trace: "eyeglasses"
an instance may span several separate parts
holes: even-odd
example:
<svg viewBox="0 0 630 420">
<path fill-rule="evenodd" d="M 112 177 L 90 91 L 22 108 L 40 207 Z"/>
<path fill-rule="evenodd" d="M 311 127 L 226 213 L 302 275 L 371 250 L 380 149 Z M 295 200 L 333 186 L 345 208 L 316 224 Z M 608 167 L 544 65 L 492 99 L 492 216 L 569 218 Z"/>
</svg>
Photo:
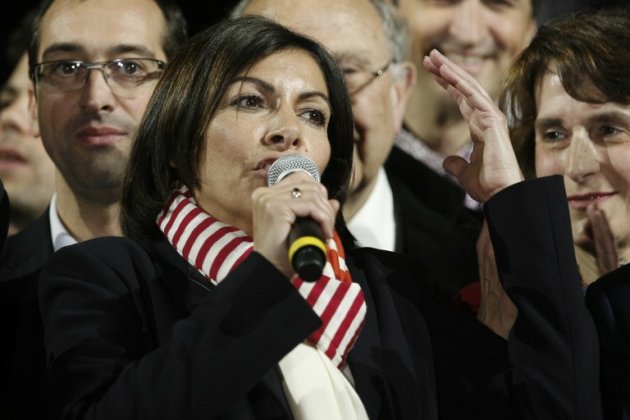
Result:
<svg viewBox="0 0 630 420">
<path fill-rule="evenodd" d="M 41 91 L 61 93 L 74 91 L 83 88 L 92 68 L 101 71 L 104 79 L 114 94 L 125 97 L 133 97 L 137 88 L 157 80 L 163 71 L 166 64 L 160 60 L 148 58 L 126 58 L 94 63 L 75 60 L 71 61 L 55 61 L 39 63 L 34 66 L 33 77 L 35 85 Z"/>
<path fill-rule="evenodd" d="M 374 71 L 370 71 L 358 68 L 355 66 L 350 66 L 340 65 L 345 81 L 350 96 L 354 96 L 370 84 L 377 78 L 385 73 L 393 62 L 393 60 L 390 60 L 382 67 Z"/>
</svg>

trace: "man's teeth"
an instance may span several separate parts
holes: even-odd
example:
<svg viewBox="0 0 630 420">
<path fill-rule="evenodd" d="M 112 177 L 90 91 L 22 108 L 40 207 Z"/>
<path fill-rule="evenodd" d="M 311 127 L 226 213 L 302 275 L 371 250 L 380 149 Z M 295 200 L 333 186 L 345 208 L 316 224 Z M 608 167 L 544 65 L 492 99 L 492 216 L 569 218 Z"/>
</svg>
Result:
<svg viewBox="0 0 630 420">
<path fill-rule="evenodd" d="M 452 61 L 457 64 L 466 65 L 478 65 L 482 64 L 483 60 L 483 58 L 476 56 L 465 56 L 457 54 L 450 54 L 446 56 Z"/>
</svg>

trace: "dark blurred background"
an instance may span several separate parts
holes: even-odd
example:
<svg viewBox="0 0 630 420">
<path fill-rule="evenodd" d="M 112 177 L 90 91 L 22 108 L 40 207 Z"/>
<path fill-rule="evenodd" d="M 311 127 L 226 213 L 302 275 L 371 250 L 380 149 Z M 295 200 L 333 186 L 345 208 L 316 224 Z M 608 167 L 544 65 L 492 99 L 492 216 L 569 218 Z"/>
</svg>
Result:
<svg viewBox="0 0 630 420">
<path fill-rule="evenodd" d="M 236 0 L 180 0 L 179 2 L 188 20 L 191 34 L 225 17 Z M 38 5 L 38 0 L 21 0 L 17 1 L 3 0 L 0 4 L 0 85 L 4 83 L 5 79 L 8 75 L 8 70 L 4 59 L 8 36 L 18 24 L 24 13 Z M 615 6 L 630 6 L 630 0 L 541 0 L 541 7 L 537 15 L 539 22 L 543 23 L 552 17 L 572 11 L 579 8 L 590 7 Z M 298 1 L 312 1 L 315 8 L 317 0 L 294 0 Z"/>
</svg>

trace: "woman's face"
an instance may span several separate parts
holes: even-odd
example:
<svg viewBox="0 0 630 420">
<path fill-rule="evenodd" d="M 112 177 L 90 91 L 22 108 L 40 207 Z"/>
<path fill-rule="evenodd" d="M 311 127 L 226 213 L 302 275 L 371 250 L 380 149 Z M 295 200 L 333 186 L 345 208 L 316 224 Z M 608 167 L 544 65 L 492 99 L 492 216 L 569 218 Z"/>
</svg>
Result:
<svg viewBox="0 0 630 420">
<path fill-rule="evenodd" d="M 230 83 L 205 133 L 205 145 L 200 162 L 200 187 L 195 190 L 195 196 L 203 209 L 222 222 L 238 227 L 251 234 L 252 213 L 251 196 L 253 190 L 266 184 L 268 167 L 281 155 L 297 153 L 309 157 L 323 171 L 330 158 L 330 146 L 327 131 L 331 113 L 326 82 L 319 66 L 312 56 L 301 50 L 284 50 L 262 59 L 248 70 L 244 71 Z"/>
<path fill-rule="evenodd" d="M 557 74 L 550 71 L 543 78 L 539 84 L 536 94 L 537 115 L 535 129 L 536 172 L 538 176 L 557 174 L 563 175 L 570 208 L 574 242 L 588 249 L 592 249 L 592 239 L 586 211 L 588 206 L 596 206 L 603 210 L 609 222 L 618 249 L 622 250 L 627 246 L 630 235 L 630 106 L 613 103 L 597 104 L 581 102 L 568 95 L 564 89 Z"/>
</svg>

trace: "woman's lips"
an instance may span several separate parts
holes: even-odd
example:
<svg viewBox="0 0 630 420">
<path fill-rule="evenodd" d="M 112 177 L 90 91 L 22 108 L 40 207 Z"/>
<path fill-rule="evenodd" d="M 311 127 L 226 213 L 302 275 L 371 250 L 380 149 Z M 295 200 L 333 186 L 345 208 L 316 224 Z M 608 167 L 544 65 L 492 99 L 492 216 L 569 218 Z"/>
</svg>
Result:
<svg viewBox="0 0 630 420">
<path fill-rule="evenodd" d="M 267 181 L 269 167 L 279 158 L 277 157 L 270 157 L 272 158 L 267 158 L 260 161 L 258 163 L 254 169 L 254 171 L 256 175 L 262 178 L 266 181 Z"/>
<path fill-rule="evenodd" d="M 577 194 L 571 195 L 567 197 L 568 201 L 570 207 L 576 209 L 585 209 L 591 205 L 600 203 L 617 194 L 617 192 L 593 192 L 591 193 L 581 194 Z"/>
</svg>

